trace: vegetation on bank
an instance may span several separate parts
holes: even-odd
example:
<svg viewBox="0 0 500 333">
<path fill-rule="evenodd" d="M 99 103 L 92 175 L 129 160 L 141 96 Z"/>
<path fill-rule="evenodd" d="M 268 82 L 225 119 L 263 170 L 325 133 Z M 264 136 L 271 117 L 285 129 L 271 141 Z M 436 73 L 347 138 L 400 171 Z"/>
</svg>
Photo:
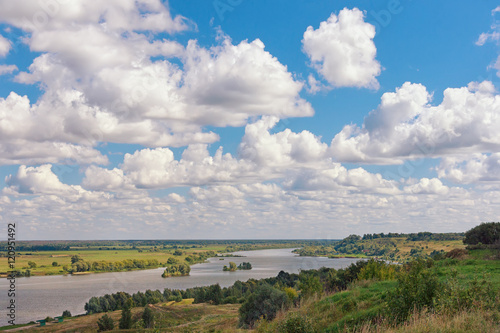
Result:
<svg viewBox="0 0 500 333">
<path fill-rule="evenodd" d="M 191 267 L 187 264 L 177 264 L 179 265 L 174 265 L 168 266 L 165 270 L 162 275 L 162 277 L 181 276 L 188 276 L 190 273 Z"/>
<path fill-rule="evenodd" d="M 366 234 L 362 236 L 355 235 L 351 235 L 339 241 L 329 245 L 316 245 L 304 247 L 293 251 L 301 256 L 326 256 L 331 258 L 356 257 L 360 258 L 367 257 L 376 257 L 382 259 L 400 262 L 404 262 L 418 258 L 429 258 L 438 253 L 444 253 L 454 248 L 464 248 L 462 241 L 464 238 L 464 233 L 441 233 L 435 234 L 428 232 L 423 232 L 419 233 L 405 234 L 394 233 Z"/>
<path fill-rule="evenodd" d="M 229 262 L 229 266 L 224 265 L 223 267 L 223 271 L 235 272 L 237 270 L 251 270 L 252 268 L 252 266 L 250 262 L 244 262 L 240 263 L 237 267 L 236 263 L 232 262 Z"/>
<path fill-rule="evenodd" d="M 291 248 L 315 244 L 320 241 L 274 240 L 226 240 L 164 241 L 157 240 L 149 241 L 130 241 L 20 241 L 16 243 L 16 276 L 47 275 L 56 275 L 95 272 L 110 272 L 154 268 L 185 263 L 189 265 L 203 262 L 208 258 L 221 254 L 221 256 L 231 256 L 227 250 L 246 249 Z M 6 260 L 0 260 L 0 277 L 5 277 L 10 270 Z M 6 242 L 0 242 L 0 257 L 6 256 Z M 71 259 L 77 255 L 80 259 L 76 262 Z"/>
</svg>

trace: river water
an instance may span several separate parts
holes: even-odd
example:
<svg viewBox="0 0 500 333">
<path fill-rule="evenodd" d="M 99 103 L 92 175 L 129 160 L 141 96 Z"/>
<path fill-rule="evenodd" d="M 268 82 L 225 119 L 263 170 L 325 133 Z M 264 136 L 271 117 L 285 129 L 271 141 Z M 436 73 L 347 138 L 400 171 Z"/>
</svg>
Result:
<svg viewBox="0 0 500 333">
<path fill-rule="evenodd" d="M 292 249 L 272 249 L 269 250 L 243 251 L 234 253 L 245 257 L 215 258 L 209 258 L 208 262 L 191 266 L 190 276 L 162 278 L 162 268 L 148 270 L 92 274 L 86 275 L 46 276 L 23 278 L 18 278 L 15 283 L 16 293 L 15 301 L 16 307 L 16 324 L 42 319 L 48 316 L 60 316 L 64 310 L 68 310 L 74 315 L 84 313 L 84 305 L 93 296 L 101 296 L 121 291 L 132 293 L 149 289 L 163 291 L 163 288 L 182 289 L 219 283 L 222 287 L 231 286 L 236 280 L 245 281 L 251 278 L 258 279 L 276 276 L 281 270 L 291 273 L 297 273 L 301 270 L 328 267 L 337 269 L 346 267 L 359 259 L 332 259 L 321 257 L 300 257 L 292 253 Z M 7 308 L 9 300 L 7 293 L 9 285 L 8 279 L 0 279 L 0 326 L 8 325 Z M 250 262 L 253 270 L 244 270 L 233 272 L 222 272 L 223 265 L 228 265 L 229 260 L 238 264 L 242 262 Z"/>
</svg>

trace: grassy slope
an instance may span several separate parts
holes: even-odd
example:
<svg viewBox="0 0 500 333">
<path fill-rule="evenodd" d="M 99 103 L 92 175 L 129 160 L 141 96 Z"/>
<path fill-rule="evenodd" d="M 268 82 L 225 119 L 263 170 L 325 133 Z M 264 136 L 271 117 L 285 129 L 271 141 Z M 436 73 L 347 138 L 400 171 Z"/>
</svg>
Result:
<svg viewBox="0 0 500 333">
<path fill-rule="evenodd" d="M 280 314 L 275 321 L 268 323 L 262 323 L 259 332 L 278 332 L 281 325 L 295 313 L 307 319 L 318 332 L 348 332 L 353 331 L 370 332 L 500 332 L 500 305 L 495 312 L 478 309 L 471 311 L 464 311 L 453 315 L 437 314 L 416 314 L 404 325 L 392 327 L 382 315 L 384 308 L 386 293 L 397 285 L 396 281 L 357 281 L 347 290 L 342 292 L 306 301 L 302 306 Z M 470 283 L 475 279 L 484 279 L 490 282 L 500 298 L 500 260 L 483 260 L 488 256 L 487 252 L 473 251 L 469 257 L 462 260 L 448 259 L 436 262 L 434 269 L 438 272 L 441 281 L 447 281 L 456 271 L 458 283 L 465 284 Z"/>
<path fill-rule="evenodd" d="M 190 299 L 178 303 L 172 302 L 158 304 L 150 306 L 155 316 L 155 327 L 147 331 L 176 332 L 194 332 L 203 331 L 226 332 L 234 332 L 238 321 L 238 311 L 239 305 L 222 305 L 216 306 L 204 304 L 190 304 L 194 300 Z M 34 326 L 25 327 L 25 331 L 42 332 L 96 332 L 98 328 L 97 321 L 104 314 L 103 313 L 65 319 L 63 323 L 52 323 L 44 327 Z M 121 315 L 121 310 L 107 313 L 114 320 L 115 326 L 115 331 L 118 331 L 118 325 Z M 140 320 L 142 314 L 143 308 L 133 308 L 132 313 L 134 321 Z M 130 330 L 121 330 L 133 332 L 140 331 L 140 329 L 134 328 Z"/>
</svg>

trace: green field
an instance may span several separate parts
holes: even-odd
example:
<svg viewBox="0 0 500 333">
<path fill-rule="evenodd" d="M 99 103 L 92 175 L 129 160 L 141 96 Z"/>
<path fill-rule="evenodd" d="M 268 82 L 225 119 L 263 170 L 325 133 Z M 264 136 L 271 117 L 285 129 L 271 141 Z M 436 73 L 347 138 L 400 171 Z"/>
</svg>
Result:
<svg viewBox="0 0 500 333">
<path fill-rule="evenodd" d="M 108 261 L 113 262 L 122 261 L 126 259 L 155 259 L 164 264 L 171 257 L 183 262 L 188 255 L 208 251 L 215 251 L 217 252 L 224 251 L 225 246 L 211 246 L 203 249 L 181 249 L 185 253 L 180 256 L 173 256 L 174 250 L 161 250 L 155 251 L 148 248 L 139 249 L 143 252 L 141 252 L 137 249 L 110 249 L 106 250 L 86 249 L 78 249 L 66 251 L 19 252 L 16 256 L 15 268 L 24 270 L 29 269 L 33 275 L 45 275 L 66 274 L 62 268 L 65 264 L 71 266 L 71 257 L 76 254 L 86 261 Z M 6 258 L 0 261 L 0 272 L 6 273 L 9 270 Z M 37 266 L 36 268 L 29 268 L 28 261 L 36 262 Z M 53 266 L 52 262 L 57 262 L 58 266 Z"/>
</svg>

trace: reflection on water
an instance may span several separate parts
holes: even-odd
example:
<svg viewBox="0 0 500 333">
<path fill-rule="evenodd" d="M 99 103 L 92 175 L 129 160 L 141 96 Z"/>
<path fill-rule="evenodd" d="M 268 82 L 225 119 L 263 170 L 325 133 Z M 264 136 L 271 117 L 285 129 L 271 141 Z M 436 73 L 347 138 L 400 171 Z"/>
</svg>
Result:
<svg viewBox="0 0 500 333">
<path fill-rule="evenodd" d="M 297 273 L 301 270 L 324 267 L 343 268 L 358 260 L 356 259 L 332 259 L 317 257 L 300 257 L 292 253 L 292 249 L 275 249 L 271 250 L 243 251 L 234 253 L 245 257 L 210 258 L 207 263 L 192 265 L 190 276 L 162 278 L 163 268 L 149 270 L 70 276 L 51 276 L 20 278 L 16 279 L 16 324 L 44 318 L 48 315 L 52 317 L 61 315 L 64 310 L 69 310 L 73 315 L 84 313 L 84 305 L 93 296 L 100 296 L 120 291 L 132 293 L 149 289 L 159 289 L 163 292 L 163 288 L 182 289 L 219 283 L 223 287 L 232 285 L 237 280 L 245 281 L 251 278 L 258 279 L 276 276 L 281 270 L 292 273 Z M 2 295 L 0 299 L 0 326 L 8 324 L 6 314 L 8 281 L 0 278 L 0 291 Z M 244 270 L 233 272 L 224 272 L 221 268 L 230 261 L 237 263 L 250 262 L 253 270 Z"/>
</svg>

